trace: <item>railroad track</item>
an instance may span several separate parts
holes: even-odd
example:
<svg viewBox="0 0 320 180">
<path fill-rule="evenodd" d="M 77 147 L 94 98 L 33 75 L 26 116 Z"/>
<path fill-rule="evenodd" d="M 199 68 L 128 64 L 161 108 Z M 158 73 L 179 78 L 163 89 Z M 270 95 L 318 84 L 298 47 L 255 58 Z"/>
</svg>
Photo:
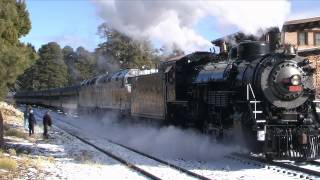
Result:
<svg viewBox="0 0 320 180">
<path fill-rule="evenodd" d="M 58 127 L 63 130 L 70 135 L 74 137 L 84 143 L 92 147 L 102 153 L 108 156 L 124 165 L 130 169 L 135 171 L 143 175 L 148 178 L 155 180 L 160 180 L 162 179 L 140 168 L 116 155 L 110 152 L 99 147 L 85 139 L 79 136 L 74 133 L 72 133 L 64 128 Z M 60 122 L 62 122 L 61 120 Z"/>
<path fill-rule="evenodd" d="M 143 175 L 148 178 L 155 180 L 160 180 L 162 179 L 142 169 L 127 161 L 118 156 L 114 155 L 114 154 L 99 147 L 85 139 L 80 137 L 79 136 L 69 132 L 62 128 L 60 129 L 62 129 L 72 136 L 78 139 L 84 143 L 91 146 L 97 150 L 108 156 L 126 166 L 130 169 L 131 169 Z"/>
<path fill-rule="evenodd" d="M 296 176 L 302 178 L 311 179 L 320 178 L 320 172 L 295 165 L 287 163 L 280 162 L 274 161 L 269 161 L 261 157 L 252 156 L 244 154 L 237 153 L 233 153 L 233 154 L 226 157 L 233 159 L 233 157 L 237 157 L 243 159 L 248 159 L 252 161 L 246 163 L 261 167 L 265 167 L 269 169 L 272 169 L 280 173 Z M 184 168 L 180 167 L 168 162 L 152 156 L 122 144 L 113 141 L 109 139 L 105 139 L 111 143 L 119 146 L 133 152 L 158 162 L 159 163 L 184 173 L 188 175 L 195 178 L 205 180 L 209 180 L 210 178 L 197 174 Z M 113 158 L 132 169 L 138 172 L 151 179 L 162 179 L 154 175 L 153 175 L 129 162 L 103 149 L 98 147 L 90 142 L 62 128 L 62 129 L 71 135 L 75 137 L 81 141 L 91 146 Z M 75 128 L 80 129 L 69 122 L 60 119 L 59 123 L 61 122 Z M 311 164 L 320 167 L 320 162 L 315 161 L 311 161 L 307 164 Z M 283 169 L 275 168 L 277 167 L 284 168 Z M 276 167 L 271 167 L 275 165 Z"/>
<path fill-rule="evenodd" d="M 208 178 L 199 174 L 193 172 L 186 169 L 173 164 L 167 161 L 163 160 L 137 150 L 122 144 L 116 142 L 109 139 L 106 140 L 111 143 L 119 146 L 135 153 L 155 161 L 170 168 L 174 169 L 187 175 L 197 179 L 204 180 L 210 180 L 210 178 Z M 157 180 L 162 178 L 160 178 L 142 169 L 114 154 L 99 147 L 85 139 L 63 128 L 59 127 L 59 128 L 63 129 L 67 133 L 85 143 L 93 147 L 103 153 L 116 160 L 130 168 L 142 174 L 146 177 L 148 178 Z M 73 127 L 77 128 L 79 128 L 68 122 L 62 121 L 58 121 L 61 122 Z"/>
<path fill-rule="evenodd" d="M 300 166 L 295 165 L 291 163 L 287 163 L 274 161 L 270 161 L 264 158 L 260 157 L 253 156 L 245 154 L 235 153 L 233 153 L 229 158 L 233 156 L 239 157 L 244 159 L 248 159 L 257 162 L 261 163 L 263 164 L 253 163 L 253 164 L 257 166 L 264 166 L 268 168 L 269 169 L 273 167 L 269 167 L 271 166 L 275 166 L 278 167 L 283 168 L 282 170 L 273 168 L 274 169 L 272 170 L 277 170 L 277 172 L 285 173 L 286 174 L 296 176 L 300 175 L 298 176 L 301 178 L 313 179 L 314 177 L 319 178 L 320 178 L 320 171 L 304 168 Z M 310 164 L 320 167 L 320 162 L 314 161 L 309 161 L 311 162 L 306 162 L 307 165 Z"/>
<path fill-rule="evenodd" d="M 199 179 L 205 180 L 209 180 L 209 178 L 203 176 L 195 173 L 184 168 L 180 167 L 168 162 L 152 156 L 148 154 L 142 152 L 134 149 L 130 147 L 123 145 L 113 141 L 109 140 L 109 142 L 116 144 L 122 147 L 132 151 L 143 156 L 147 157 L 160 163 L 175 169 L 179 171 L 183 172 L 188 175 Z"/>
<path fill-rule="evenodd" d="M 316 161 L 310 161 L 309 163 L 313 165 L 316 165 L 320 167 L 320 162 Z"/>
</svg>

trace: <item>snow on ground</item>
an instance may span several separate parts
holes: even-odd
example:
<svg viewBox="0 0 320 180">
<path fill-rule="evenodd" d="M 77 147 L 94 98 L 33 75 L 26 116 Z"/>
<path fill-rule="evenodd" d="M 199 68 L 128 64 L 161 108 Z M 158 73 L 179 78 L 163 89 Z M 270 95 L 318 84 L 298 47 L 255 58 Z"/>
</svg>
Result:
<svg viewBox="0 0 320 180">
<path fill-rule="evenodd" d="M 225 158 L 225 155 L 238 150 L 238 147 L 229 146 L 225 147 L 218 144 L 213 144 L 203 137 L 184 130 L 164 131 L 168 134 L 155 130 L 149 130 L 155 127 L 140 128 L 136 128 L 131 129 L 130 126 L 120 126 L 116 123 L 111 123 L 99 122 L 93 119 L 87 118 L 82 119 L 77 117 L 65 116 L 64 114 L 52 112 L 53 119 L 55 124 L 60 127 L 65 128 L 85 138 L 96 145 L 124 158 L 148 171 L 164 179 L 187 179 L 184 175 L 176 172 L 153 161 L 143 157 L 111 143 L 106 139 L 111 139 L 138 149 L 142 151 L 156 156 L 162 159 L 166 159 L 172 163 L 213 179 L 301 179 L 295 176 L 282 174 L 273 170 L 256 166 Z M 71 168 L 64 176 L 73 179 L 73 171 L 77 172 L 78 168 Z M 70 166 L 59 163 L 65 166 L 54 170 L 58 173 L 62 170 L 70 168 Z M 36 113 L 41 114 L 45 113 L 45 109 L 39 109 Z M 140 147 L 136 145 L 143 145 L 146 147 Z M 69 146 L 64 148 L 71 149 Z M 160 140 L 158 136 L 163 137 Z M 74 125 L 71 128 L 70 124 Z M 209 147 L 209 150 L 204 149 Z M 143 132 L 144 129 L 148 131 Z M 187 140 L 183 139 L 184 136 Z M 89 148 L 81 147 L 84 149 Z"/>
<path fill-rule="evenodd" d="M 143 177 L 136 173 L 130 170 L 116 161 L 108 157 L 100 152 L 69 135 L 57 128 L 52 128 L 53 133 L 50 133 L 50 138 L 54 139 L 49 143 L 39 143 L 37 147 L 47 150 L 43 154 L 55 157 L 54 163 L 45 164 L 45 168 L 48 173 L 52 175 L 46 179 L 56 179 L 56 177 L 63 179 L 103 179 L 107 178 L 128 179 L 144 179 Z"/>
<path fill-rule="evenodd" d="M 44 157 L 40 163 L 42 174 L 40 179 L 51 179 L 75 179 L 79 180 L 96 179 L 147 179 L 140 174 L 135 172 L 111 158 L 84 143 L 57 127 L 50 128 L 49 139 L 43 139 L 41 136 L 42 130 L 41 123 L 38 121 L 35 131 L 36 135 L 34 137 L 35 141 L 33 142 L 12 137 L 5 137 L 9 140 L 8 145 L 23 151 L 30 156 L 34 158 Z M 33 175 L 22 177 L 20 179 L 38 179 L 38 173 L 29 171 L 31 172 L 25 172 Z M 40 116 L 36 118 L 40 121 Z"/>
<path fill-rule="evenodd" d="M 52 128 L 50 135 L 50 139 L 45 141 L 39 140 L 35 143 L 17 142 L 11 143 L 11 144 L 27 150 L 32 156 L 37 157 L 42 156 L 49 157 L 49 161 L 41 161 L 41 166 L 46 179 L 75 179 L 79 180 L 96 179 L 116 178 L 117 179 L 145 179 L 144 177 L 132 171 L 126 167 L 120 164 L 116 161 L 97 151 L 93 148 L 70 136 L 57 128 Z"/>
<path fill-rule="evenodd" d="M 194 179 L 178 171 L 162 165 L 159 163 L 155 161 L 125 149 L 121 147 L 108 142 L 104 140 L 102 141 L 95 139 L 90 139 L 86 138 L 86 139 L 100 147 L 110 152 L 115 155 L 120 157 L 156 176 L 162 179 Z M 70 171 L 66 172 L 66 177 L 71 171 L 75 171 L 69 176 L 72 180 L 73 178 L 73 174 L 77 174 L 78 172 L 76 167 L 74 170 L 74 166 L 70 168 Z M 68 132 L 72 132 L 73 133 L 75 132 L 74 128 L 66 127 L 65 125 L 64 129 L 67 129 Z M 62 168 L 58 167 L 60 166 L 55 166 L 55 168 L 58 168 L 57 171 L 61 171 L 62 169 L 69 168 L 69 166 L 65 166 Z M 88 168 L 87 171 L 94 173 L 96 173 L 92 168 Z M 68 143 L 65 142 L 61 144 L 71 145 L 70 144 L 72 143 L 66 142 Z M 114 177 L 118 179 L 118 178 L 122 179 L 122 177 L 120 176 L 112 176 Z M 75 157 L 81 157 L 81 155 L 75 155 Z M 84 149 L 83 147 L 81 148 L 76 147 L 76 149 Z M 117 167 L 116 166 L 114 170 L 116 171 Z M 76 143 L 76 146 L 78 146 L 78 143 Z M 71 148 L 71 151 L 73 151 L 73 148 Z M 88 176 L 91 178 L 94 176 Z M 67 148 L 70 150 L 70 147 Z M 110 173 L 108 172 L 103 172 L 106 173 Z M 111 177 L 109 176 L 104 176 L 107 177 Z M 75 131 L 78 132 L 80 131 Z M 130 179 L 132 178 L 131 176 Z"/>
</svg>

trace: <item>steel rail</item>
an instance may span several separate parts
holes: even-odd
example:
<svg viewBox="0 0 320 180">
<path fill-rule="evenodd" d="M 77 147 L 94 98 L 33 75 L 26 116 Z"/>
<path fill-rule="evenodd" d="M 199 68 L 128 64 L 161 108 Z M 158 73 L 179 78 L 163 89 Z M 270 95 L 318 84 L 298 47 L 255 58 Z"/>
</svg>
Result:
<svg viewBox="0 0 320 180">
<path fill-rule="evenodd" d="M 78 136 L 73 133 L 71 133 L 64 128 L 59 127 L 67 133 L 76 138 L 82 142 L 86 144 L 91 146 L 99 151 L 115 160 L 119 161 L 122 164 L 128 167 L 128 168 L 140 173 L 146 177 L 155 180 L 160 180 L 162 179 L 142 169 L 127 161 L 118 156 L 115 155 L 110 152 L 99 147 L 85 139 Z"/>
<path fill-rule="evenodd" d="M 320 172 L 318 171 L 313 170 L 305 168 L 290 164 L 280 162 L 272 161 L 265 159 L 266 158 L 256 157 L 252 156 L 238 153 L 231 154 L 240 157 L 245 158 L 262 163 L 270 165 L 272 165 L 276 166 L 290 170 L 292 170 L 303 173 L 310 175 L 316 176 L 320 177 Z"/>
<path fill-rule="evenodd" d="M 211 179 L 193 172 L 186 169 L 173 164 L 150 155 L 137 150 L 119 143 L 116 142 L 109 139 L 106 140 L 109 142 L 115 144 L 126 149 L 153 160 L 165 165 L 171 168 L 175 169 L 188 175 L 196 178 L 202 180 L 211 180 Z M 73 127 L 77 128 L 79 128 L 68 122 L 63 121 L 59 121 L 65 123 Z"/>
</svg>

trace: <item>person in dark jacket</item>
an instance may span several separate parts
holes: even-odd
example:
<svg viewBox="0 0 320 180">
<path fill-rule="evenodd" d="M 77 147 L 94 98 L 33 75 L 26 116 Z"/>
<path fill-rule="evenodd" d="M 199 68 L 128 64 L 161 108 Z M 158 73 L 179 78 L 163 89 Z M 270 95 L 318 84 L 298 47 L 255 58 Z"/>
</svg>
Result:
<svg viewBox="0 0 320 180">
<path fill-rule="evenodd" d="M 51 128 L 52 123 L 52 119 L 49 113 L 49 111 L 47 111 L 43 117 L 43 124 L 44 130 L 43 134 L 44 138 L 48 138 L 48 126 L 50 126 Z"/>
<path fill-rule="evenodd" d="M 34 134 L 34 127 L 36 123 L 36 120 L 32 109 L 31 108 L 29 112 L 29 116 L 28 120 L 29 126 L 28 125 L 29 129 L 29 136 L 31 136 L 31 134 Z"/>
</svg>

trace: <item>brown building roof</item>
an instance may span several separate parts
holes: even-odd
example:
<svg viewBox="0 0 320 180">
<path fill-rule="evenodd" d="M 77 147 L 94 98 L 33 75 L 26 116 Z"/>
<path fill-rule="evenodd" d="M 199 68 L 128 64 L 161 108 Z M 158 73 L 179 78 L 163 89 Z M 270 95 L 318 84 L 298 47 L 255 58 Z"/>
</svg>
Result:
<svg viewBox="0 0 320 180">
<path fill-rule="evenodd" d="M 320 17 L 315 17 L 311 18 L 303 19 L 295 20 L 287 21 L 284 23 L 284 27 L 286 25 L 290 25 L 299 24 L 313 22 L 320 21 Z"/>
<path fill-rule="evenodd" d="M 312 18 L 303 19 L 297 20 L 293 20 L 285 22 L 283 26 L 282 31 L 288 32 L 301 31 L 306 30 L 304 29 L 309 29 L 316 28 L 320 27 L 320 17 L 314 17 Z"/>
</svg>

